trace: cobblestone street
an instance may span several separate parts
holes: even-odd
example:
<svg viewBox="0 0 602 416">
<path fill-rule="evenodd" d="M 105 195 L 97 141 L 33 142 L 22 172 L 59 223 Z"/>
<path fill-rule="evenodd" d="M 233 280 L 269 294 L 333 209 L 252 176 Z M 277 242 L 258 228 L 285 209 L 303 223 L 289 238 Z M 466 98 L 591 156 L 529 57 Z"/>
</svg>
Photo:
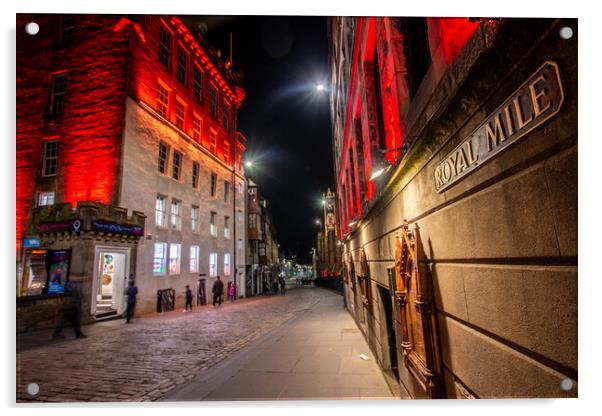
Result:
<svg viewBox="0 0 602 416">
<path fill-rule="evenodd" d="M 123 401 L 155 401 L 177 386 L 191 380 L 200 373 L 226 359 L 229 355 L 287 321 L 297 313 L 314 305 L 324 296 L 324 291 L 307 288 L 290 290 L 286 295 L 251 298 L 224 304 L 219 308 L 213 308 L 209 305 L 195 308 L 193 312 L 183 313 L 181 308 L 165 314 L 136 319 L 128 326 L 121 319 L 83 327 L 88 339 L 75 339 L 71 328 L 65 328 L 66 340 L 50 341 L 50 331 L 19 336 L 17 340 L 17 402 Z M 39 384 L 39 393 L 33 397 L 27 393 L 27 386 L 31 383 Z"/>
</svg>

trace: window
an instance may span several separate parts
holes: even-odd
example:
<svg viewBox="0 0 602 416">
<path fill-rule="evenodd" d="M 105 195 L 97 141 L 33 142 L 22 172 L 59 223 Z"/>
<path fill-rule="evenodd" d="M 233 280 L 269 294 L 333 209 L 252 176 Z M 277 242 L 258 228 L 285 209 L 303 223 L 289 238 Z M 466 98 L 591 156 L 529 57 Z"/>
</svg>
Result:
<svg viewBox="0 0 602 416">
<path fill-rule="evenodd" d="M 181 248 L 181 244 L 170 243 L 169 260 L 169 274 L 179 274 L 180 272 Z"/>
<path fill-rule="evenodd" d="M 176 125 L 180 130 L 184 130 L 185 128 L 185 119 L 186 105 L 181 102 L 182 101 L 176 100 Z"/>
<path fill-rule="evenodd" d="M 50 114 L 58 114 L 63 113 L 64 109 L 65 98 L 67 85 L 67 75 L 68 74 L 64 73 L 53 75 L 51 82 L 51 89 L 49 110 Z"/>
<path fill-rule="evenodd" d="M 224 274 L 225 276 L 229 276 L 231 274 L 230 265 L 230 253 L 225 253 L 224 256 Z"/>
<path fill-rule="evenodd" d="M 225 218 L 224 227 L 224 237 L 228 239 L 230 238 L 230 217 L 226 216 Z"/>
<path fill-rule="evenodd" d="M 209 275 L 213 277 L 217 275 L 217 253 L 210 253 L 209 264 Z"/>
<path fill-rule="evenodd" d="M 249 228 L 257 228 L 257 214 L 249 214 Z"/>
<path fill-rule="evenodd" d="M 187 86 L 188 66 L 188 56 L 186 52 L 182 48 L 178 48 L 177 57 L 177 72 L 176 74 L 177 80 L 185 86 Z"/>
<path fill-rule="evenodd" d="M 53 205 L 55 200 L 55 193 L 53 192 L 40 192 L 38 196 L 38 206 L 42 206 Z"/>
<path fill-rule="evenodd" d="M 157 242 L 154 245 L 153 271 L 153 275 L 162 275 L 166 273 L 167 248 L 167 243 Z"/>
<path fill-rule="evenodd" d="M 44 154 L 42 170 L 42 176 L 47 177 L 56 175 L 58 162 L 59 141 L 48 141 L 44 143 Z"/>
<path fill-rule="evenodd" d="M 408 84 L 410 92 L 410 98 L 414 97 L 431 63 L 431 58 L 428 41 L 428 33 L 426 19 L 415 17 L 401 18 L 400 24 L 401 29 L 404 33 L 404 41 L 405 39 L 404 49 L 406 56 Z"/>
<path fill-rule="evenodd" d="M 200 117 L 195 114 L 193 115 L 192 124 L 192 136 L 196 141 L 200 143 L 201 141 L 201 132 L 202 122 Z"/>
<path fill-rule="evenodd" d="M 74 31 L 75 27 L 75 15 L 63 15 L 61 20 L 61 24 L 59 45 L 62 47 L 67 47 L 71 46 Z"/>
<path fill-rule="evenodd" d="M 171 230 L 172 229 L 177 230 L 181 229 L 181 202 L 177 200 L 173 199 L 171 204 L 170 223 Z"/>
<path fill-rule="evenodd" d="M 168 116 L 169 101 L 168 90 L 164 86 L 159 83 L 157 87 L 157 111 L 163 118 L 167 118 Z"/>
<path fill-rule="evenodd" d="M 243 241 L 242 239 L 238 239 L 237 249 L 238 247 L 238 249 L 242 249 L 243 247 Z"/>
<path fill-rule="evenodd" d="M 167 170 L 167 166 L 168 160 L 169 150 L 167 145 L 163 143 L 160 143 L 159 147 L 158 164 L 158 168 L 159 172 L 165 174 Z"/>
<path fill-rule="evenodd" d="M 230 182 L 226 181 L 224 181 L 224 202 L 229 203 L 230 197 Z"/>
<path fill-rule="evenodd" d="M 195 206 L 192 206 L 191 211 L 191 228 L 193 232 L 198 232 L 199 226 L 199 207 Z"/>
<path fill-rule="evenodd" d="M 197 245 L 191 245 L 190 248 L 190 256 L 189 271 L 192 272 L 198 272 L 199 270 L 199 246 Z"/>
<path fill-rule="evenodd" d="M 213 236 L 217 236 L 217 231 L 216 218 L 217 214 L 215 212 L 211 212 L 210 215 L 210 234 Z"/>
<path fill-rule="evenodd" d="M 156 200 L 156 212 L 155 218 L 157 227 L 166 227 L 166 200 L 165 196 L 157 195 Z"/>
<path fill-rule="evenodd" d="M 209 92 L 210 106 L 210 110 L 212 115 L 214 119 L 218 120 L 218 93 L 216 88 L 212 85 L 211 84 Z"/>
<path fill-rule="evenodd" d="M 199 172 L 200 168 L 198 163 L 197 162 L 193 162 L 192 167 L 192 187 L 196 189 L 198 186 L 198 180 Z"/>
<path fill-rule="evenodd" d="M 266 246 L 264 242 L 260 242 L 259 245 L 259 255 L 261 256 L 265 256 L 266 254 Z"/>
<path fill-rule="evenodd" d="M 222 107 L 222 122 L 225 129 L 225 130 L 229 132 L 229 123 L 230 105 L 224 100 Z"/>
<path fill-rule="evenodd" d="M 216 174 L 212 172 L 211 177 L 211 196 L 214 197 L 216 196 L 217 184 L 217 174 Z"/>
<path fill-rule="evenodd" d="M 158 58 L 160 63 L 170 72 L 171 55 L 172 51 L 172 35 L 165 29 L 161 26 L 160 28 Z"/>
<path fill-rule="evenodd" d="M 209 149 L 211 153 L 215 155 L 216 154 L 217 144 L 217 134 L 215 131 L 211 130 L 210 133 L 210 145 Z"/>
<path fill-rule="evenodd" d="M 182 155 L 180 152 L 174 151 L 173 157 L 172 174 L 172 178 L 176 180 L 180 179 L 181 166 L 182 160 Z"/>
<path fill-rule="evenodd" d="M 203 96 L 203 75 L 202 71 L 195 67 L 193 73 L 193 95 L 194 97 L 199 103 L 202 102 Z"/>
<path fill-rule="evenodd" d="M 226 138 L 223 143 L 223 147 L 224 159 L 228 164 L 231 162 L 231 157 L 230 151 L 231 148 L 230 143 L 228 138 Z"/>
</svg>

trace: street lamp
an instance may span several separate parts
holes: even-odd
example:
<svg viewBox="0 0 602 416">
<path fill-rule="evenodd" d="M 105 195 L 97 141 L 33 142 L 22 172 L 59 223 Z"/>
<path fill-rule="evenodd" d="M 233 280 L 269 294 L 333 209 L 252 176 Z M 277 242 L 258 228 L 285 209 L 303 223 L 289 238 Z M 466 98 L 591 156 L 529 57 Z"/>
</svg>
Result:
<svg viewBox="0 0 602 416">
<path fill-rule="evenodd" d="M 321 203 L 323 204 L 321 205 L 326 205 L 326 200 L 324 199 L 322 199 Z"/>
<path fill-rule="evenodd" d="M 246 161 L 245 164 L 245 166 L 249 168 L 252 167 L 253 167 L 253 162 L 251 161 Z"/>
<path fill-rule="evenodd" d="M 324 85 L 321 83 L 316 86 L 316 90 L 321 92 L 322 91 L 325 89 Z"/>
</svg>

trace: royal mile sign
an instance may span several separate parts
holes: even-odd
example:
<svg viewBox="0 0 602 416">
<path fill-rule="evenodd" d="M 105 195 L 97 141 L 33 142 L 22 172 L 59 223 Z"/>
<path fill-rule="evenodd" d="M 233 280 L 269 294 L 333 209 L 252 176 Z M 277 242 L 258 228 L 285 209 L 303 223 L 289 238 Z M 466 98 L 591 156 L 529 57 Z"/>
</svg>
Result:
<svg viewBox="0 0 602 416">
<path fill-rule="evenodd" d="M 556 63 L 547 61 L 499 107 L 467 138 L 444 158 L 434 170 L 435 187 L 438 193 L 443 191 L 531 131 L 557 114 L 564 100 L 564 96 L 558 67 Z"/>
</svg>

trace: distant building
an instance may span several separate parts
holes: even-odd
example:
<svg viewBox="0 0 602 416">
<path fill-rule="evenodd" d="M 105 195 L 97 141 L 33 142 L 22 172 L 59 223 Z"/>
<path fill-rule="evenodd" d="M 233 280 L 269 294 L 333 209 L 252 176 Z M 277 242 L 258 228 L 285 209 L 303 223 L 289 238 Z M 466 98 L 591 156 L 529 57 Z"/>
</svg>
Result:
<svg viewBox="0 0 602 416">
<path fill-rule="evenodd" d="M 343 241 L 346 303 L 382 368 L 402 397 L 427 398 L 577 397 L 577 19 L 513 19 L 333 17 L 329 19 L 331 102 L 339 238 Z M 571 379 L 573 387 L 564 392 L 559 386 L 562 380 Z"/>
<path fill-rule="evenodd" d="M 244 295 L 244 273 L 246 229 L 245 178 L 240 161 L 245 148 L 243 135 L 237 134 L 237 111 L 245 96 L 236 73 L 232 72 L 200 35 L 192 33 L 176 16 L 56 15 L 17 15 L 17 224 L 18 273 L 17 292 L 26 305 L 31 296 L 48 293 L 48 284 L 36 285 L 47 274 L 34 251 L 71 250 L 68 268 L 71 277 L 83 283 L 85 316 L 98 318 L 124 311 L 124 288 L 131 273 L 139 289 L 137 310 L 141 313 L 183 307 L 185 285 L 190 285 L 197 294 L 197 302 L 204 303 L 217 274 L 227 282 L 236 281 L 239 295 Z M 39 35 L 29 36 L 22 28 L 32 20 L 41 27 Z M 72 211 L 69 204 L 93 207 Z M 85 247 L 77 246 L 82 239 L 89 242 Z"/>
</svg>

